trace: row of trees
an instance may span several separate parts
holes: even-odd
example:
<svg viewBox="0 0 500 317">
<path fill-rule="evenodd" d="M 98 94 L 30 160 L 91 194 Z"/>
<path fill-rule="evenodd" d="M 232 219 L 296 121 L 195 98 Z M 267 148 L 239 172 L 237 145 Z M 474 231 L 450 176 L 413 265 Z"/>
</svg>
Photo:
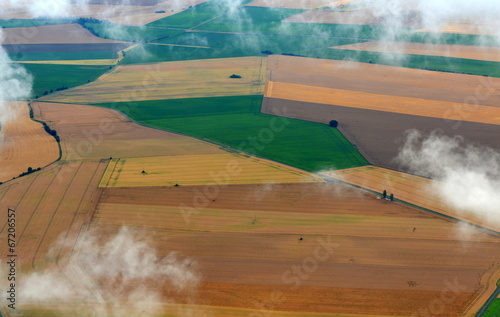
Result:
<svg viewBox="0 0 500 317">
<path fill-rule="evenodd" d="M 61 86 L 63 87 L 56 88 L 55 91 L 60 91 L 65 90 L 69 88 L 68 86 Z M 53 93 L 54 91 L 54 89 L 49 89 L 51 90 L 44 91 L 42 95 L 45 96 L 49 94 L 49 93 Z M 38 99 L 39 97 L 39 95 L 36 95 L 35 98 Z"/>
</svg>

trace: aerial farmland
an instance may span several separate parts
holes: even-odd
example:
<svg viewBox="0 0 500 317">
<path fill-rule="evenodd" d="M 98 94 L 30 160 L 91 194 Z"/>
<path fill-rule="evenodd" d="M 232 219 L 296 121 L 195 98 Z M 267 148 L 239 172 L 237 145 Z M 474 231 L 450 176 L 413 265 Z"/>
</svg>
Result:
<svg viewBox="0 0 500 317">
<path fill-rule="evenodd" d="M 84 0 L 80 1 L 0 0 L 0 292 L 0 317 L 43 316 L 150 317 L 463 317 L 500 316 L 500 35 L 497 18 L 500 7 L 495 1 L 358 0 L 344 1 L 308 0 Z"/>
</svg>

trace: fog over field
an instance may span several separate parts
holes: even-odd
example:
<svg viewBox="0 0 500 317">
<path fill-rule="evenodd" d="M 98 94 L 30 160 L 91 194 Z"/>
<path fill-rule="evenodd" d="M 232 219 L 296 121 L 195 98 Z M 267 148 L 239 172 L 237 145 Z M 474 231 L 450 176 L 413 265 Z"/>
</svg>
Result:
<svg viewBox="0 0 500 317">
<path fill-rule="evenodd" d="M 438 181 L 433 184 L 433 189 L 443 200 L 464 213 L 471 213 L 481 217 L 486 222 L 500 226 L 500 153 L 486 147 L 468 144 L 460 137 L 452 138 L 436 134 L 423 135 L 417 131 L 413 130 L 408 133 L 406 143 L 402 148 L 397 160 L 405 166 L 409 172 L 429 177 Z"/>
<path fill-rule="evenodd" d="M 7 122 L 15 118 L 17 113 L 12 103 L 8 103 L 7 101 L 12 101 L 25 99 L 29 97 L 31 93 L 33 78 L 23 67 L 17 64 L 13 63 L 1 45 L 0 46 L 0 128 Z M 0 27 L 0 44 L 3 43 L 3 32 Z M 0 146 L 1 146 L 2 133 L 0 129 Z"/>
<path fill-rule="evenodd" d="M 195 262 L 189 259 L 179 257 L 174 252 L 162 258 L 149 243 L 146 235 L 135 233 L 123 226 L 119 232 L 111 236 L 104 236 L 89 232 L 85 238 L 81 239 L 73 251 L 74 256 L 67 265 L 65 260 L 60 260 L 58 266 L 23 275 L 19 289 L 20 304 L 38 305 L 42 309 L 60 309 L 55 303 L 77 303 L 75 309 L 76 316 L 116 317 L 121 316 L 151 316 L 164 312 L 162 304 L 169 301 L 160 291 L 167 289 L 174 293 L 180 292 L 189 298 L 194 298 L 199 277 Z M 57 254 L 61 247 L 66 247 L 66 242 L 61 240 L 53 246 L 52 254 Z M 188 317 L 190 312 L 186 309 L 182 314 Z"/>
</svg>

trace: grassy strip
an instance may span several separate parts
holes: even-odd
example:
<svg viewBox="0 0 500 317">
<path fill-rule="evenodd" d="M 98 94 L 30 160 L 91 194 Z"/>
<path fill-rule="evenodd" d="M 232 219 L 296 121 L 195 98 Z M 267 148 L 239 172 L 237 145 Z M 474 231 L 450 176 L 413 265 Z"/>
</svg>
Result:
<svg viewBox="0 0 500 317">
<path fill-rule="evenodd" d="M 23 64 L 27 71 L 33 75 L 34 79 L 33 96 L 37 98 L 43 96 L 46 92 L 49 94 L 63 87 L 70 88 L 78 86 L 95 80 L 111 68 L 108 66 L 95 66 L 69 65 Z"/>
<path fill-rule="evenodd" d="M 488 308 L 484 314 L 483 317 L 499 317 L 500 315 L 500 299 L 495 299 L 492 303 Z"/>
<path fill-rule="evenodd" d="M 130 103 L 121 103 L 99 104 L 103 106 L 121 111 L 136 121 L 147 125 L 211 140 L 237 149 L 252 154 L 310 171 L 316 171 L 324 169 L 341 169 L 367 165 L 368 163 L 338 130 L 323 124 L 273 116 L 260 113 L 262 96 L 235 96 L 231 97 L 218 97 L 149 101 Z"/>
</svg>

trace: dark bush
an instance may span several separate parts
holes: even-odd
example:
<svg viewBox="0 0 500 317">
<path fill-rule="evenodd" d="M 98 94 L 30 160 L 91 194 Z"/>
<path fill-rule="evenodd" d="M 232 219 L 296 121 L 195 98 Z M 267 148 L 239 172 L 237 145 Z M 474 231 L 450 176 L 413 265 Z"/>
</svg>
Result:
<svg viewBox="0 0 500 317">
<path fill-rule="evenodd" d="M 329 126 L 336 128 L 338 127 L 338 121 L 336 120 L 332 120 L 329 122 Z"/>
</svg>

